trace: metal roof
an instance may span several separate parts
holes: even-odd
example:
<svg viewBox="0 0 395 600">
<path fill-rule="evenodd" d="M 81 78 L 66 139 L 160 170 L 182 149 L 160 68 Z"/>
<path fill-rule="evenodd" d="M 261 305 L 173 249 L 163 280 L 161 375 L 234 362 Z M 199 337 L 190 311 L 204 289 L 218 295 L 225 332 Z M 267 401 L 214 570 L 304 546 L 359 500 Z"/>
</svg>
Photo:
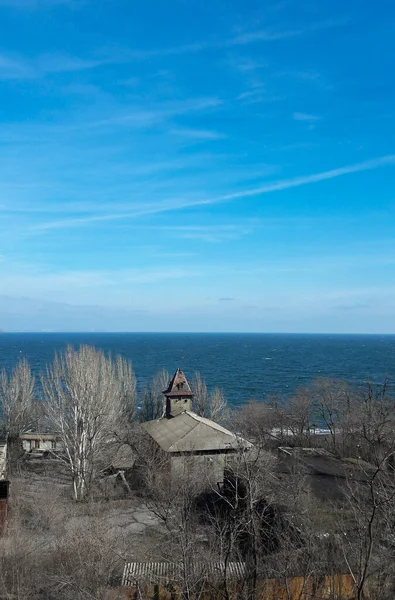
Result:
<svg viewBox="0 0 395 600">
<path fill-rule="evenodd" d="M 144 423 L 143 426 L 149 435 L 158 443 L 161 448 L 167 452 L 203 452 L 219 450 L 236 450 L 242 448 L 246 449 L 251 447 L 250 443 L 209 419 L 204 418 L 190 411 L 186 411 L 170 419 L 164 418 L 157 420 Z"/>
<path fill-rule="evenodd" d="M 125 564 L 122 581 L 122 586 L 127 587 L 132 587 L 141 582 L 158 583 L 175 582 L 184 580 L 182 574 L 185 568 L 182 563 L 162 562 L 130 562 Z M 228 577 L 234 579 L 241 579 L 245 576 L 246 570 L 245 563 L 233 561 L 227 563 L 221 562 L 209 562 L 205 563 L 198 561 L 191 564 L 190 571 L 192 575 L 197 576 L 201 579 L 212 579 L 219 576 L 223 576 L 225 569 Z"/>
</svg>

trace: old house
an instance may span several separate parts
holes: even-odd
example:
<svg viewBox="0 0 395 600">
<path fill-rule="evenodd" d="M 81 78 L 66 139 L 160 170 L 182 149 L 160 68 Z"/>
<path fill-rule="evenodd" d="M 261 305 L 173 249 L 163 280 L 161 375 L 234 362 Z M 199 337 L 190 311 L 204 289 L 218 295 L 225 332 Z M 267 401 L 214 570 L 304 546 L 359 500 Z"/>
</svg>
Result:
<svg viewBox="0 0 395 600">
<path fill-rule="evenodd" d="M 47 431 L 43 432 L 31 430 L 23 433 L 20 437 L 21 437 L 23 449 L 27 452 L 38 452 L 36 453 L 52 451 L 53 452 L 62 450 L 63 446 L 59 437 L 56 433 Z"/>
<path fill-rule="evenodd" d="M 9 484 L 6 471 L 7 467 L 7 440 L 3 438 L 0 442 L 0 533 L 2 533 L 4 529 L 6 523 L 8 511 L 8 506 Z"/>
<path fill-rule="evenodd" d="M 194 471 L 203 475 L 213 484 L 222 482 L 224 477 L 224 470 L 230 457 L 238 452 L 249 450 L 252 445 L 248 442 L 212 420 L 202 417 L 193 412 L 192 407 L 193 393 L 187 380 L 181 369 L 177 369 L 166 390 L 163 391 L 165 401 L 163 417 L 159 419 L 147 422 L 143 426 L 147 433 L 168 459 L 168 464 L 172 479 Z"/>
</svg>

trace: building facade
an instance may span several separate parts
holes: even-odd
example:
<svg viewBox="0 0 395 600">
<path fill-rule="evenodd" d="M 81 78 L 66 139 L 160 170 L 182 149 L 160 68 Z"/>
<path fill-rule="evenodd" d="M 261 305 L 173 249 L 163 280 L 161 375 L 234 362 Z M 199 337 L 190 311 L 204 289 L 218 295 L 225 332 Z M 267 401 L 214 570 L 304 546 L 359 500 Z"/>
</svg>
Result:
<svg viewBox="0 0 395 600">
<path fill-rule="evenodd" d="M 167 463 L 172 480 L 189 475 L 201 477 L 210 486 L 219 484 L 223 482 L 225 468 L 230 457 L 240 452 L 249 450 L 252 446 L 249 442 L 243 439 L 222 426 L 209 419 L 200 416 L 192 411 L 193 393 L 187 380 L 181 369 L 177 369 L 166 390 L 163 391 L 165 404 L 163 417 L 143 424 L 143 428 L 168 459 Z"/>
<path fill-rule="evenodd" d="M 24 432 L 21 436 L 22 443 L 23 449 L 27 452 L 32 452 L 59 451 L 63 449 L 63 445 L 59 437 L 56 433 Z"/>
</svg>

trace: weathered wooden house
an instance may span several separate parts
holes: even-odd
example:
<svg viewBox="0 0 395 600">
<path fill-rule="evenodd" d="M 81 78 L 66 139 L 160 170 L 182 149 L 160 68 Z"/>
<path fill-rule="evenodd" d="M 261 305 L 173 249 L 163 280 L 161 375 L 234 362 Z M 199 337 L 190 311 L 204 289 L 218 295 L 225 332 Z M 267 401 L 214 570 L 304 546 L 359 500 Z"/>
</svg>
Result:
<svg viewBox="0 0 395 600">
<path fill-rule="evenodd" d="M 248 451 L 252 446 L 249 442 L 220 425 L 209 419 L 200 416 L 192 411 L 193 393 L 187 380 L 181 369 L 177 369 L 166 390 L 163 391 L 165 402 L 163 417 L 143 424 L 145 430 L 167 459 L 167 463 L 172 479 L 194 472 L 198 473 L 212 485 L 223 481 L 225 468 L 230 457 L 241 451 Z"/>
</svg>

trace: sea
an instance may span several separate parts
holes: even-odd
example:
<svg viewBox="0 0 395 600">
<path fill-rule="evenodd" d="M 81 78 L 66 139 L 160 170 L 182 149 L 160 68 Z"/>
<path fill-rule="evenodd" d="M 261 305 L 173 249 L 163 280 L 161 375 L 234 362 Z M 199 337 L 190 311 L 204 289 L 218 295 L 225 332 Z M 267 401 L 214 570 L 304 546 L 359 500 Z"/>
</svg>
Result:
<svg viewBox="0 0 395 600">
<path fill-rule="evenodd" d="M 389 379 L 390 384 L 395 384 L 395 335 L 336 335 L 286 334 L 144 333 L 0 333 L 0 367 L 10 371 L 23 356 L 28 360 L 34 373 L 38 377 L 53 359 L 55 354 L 63 351 L 68 344 L 77 348 L 83 344 L 91 345 L 113 356 L 120 355 L 132 361 L 140 390 L 160 369 L 167 369 L 171 375 L 179 366 L 189 379 L 198 370 L 205 380 L 209 389 L 220 386 L 231 405 L 239 406 L 251 400 L 265 401 L 273 397 L 288 397 L 298 388 L 309 386 L 316 378 L 336 378 L 355 384 L 364 384 L 367 380 L 378 385 Z"/>
</svg>

